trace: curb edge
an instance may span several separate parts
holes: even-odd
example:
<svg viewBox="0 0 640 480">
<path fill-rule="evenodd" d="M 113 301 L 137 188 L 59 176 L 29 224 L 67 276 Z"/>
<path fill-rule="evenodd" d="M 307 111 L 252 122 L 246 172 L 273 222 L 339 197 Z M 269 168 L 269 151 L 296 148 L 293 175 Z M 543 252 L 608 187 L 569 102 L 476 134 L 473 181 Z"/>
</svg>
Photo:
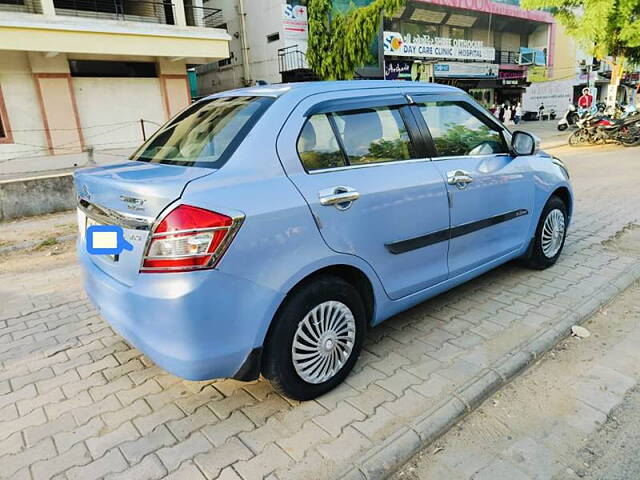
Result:
<svg viewBox="0 0 640 480">
<path fill-rule="evenodd" d="M 427 414 L 416 419 L 408 426 L 403 426 L 373 451 L 362 457 L 361 461 L 354 462 L 354 467 L 345 471 L 337 478 L 363 478 L 367 480 L 375 480 L 387 478 L 414 456 L 418 452 L 442 436 L 454 425 L 473 411 L 492 395 L 526 370 L 534 362 L 568 336 L 572 325 L 581 324 L 597 313 L 600 308 L 607 304 L 636 281 L 640 279 L 640 264 L 621 272 L 617 278 L 612 280 L 593 297 L 573 310 L 555 326 L 540 334 L 521 346 L 520 350 L 513 353 L 508 353 L 465 384 L 455 393 L 467 402 L 467 406 L 455 395 L 451 398 Z"/>
</svg>

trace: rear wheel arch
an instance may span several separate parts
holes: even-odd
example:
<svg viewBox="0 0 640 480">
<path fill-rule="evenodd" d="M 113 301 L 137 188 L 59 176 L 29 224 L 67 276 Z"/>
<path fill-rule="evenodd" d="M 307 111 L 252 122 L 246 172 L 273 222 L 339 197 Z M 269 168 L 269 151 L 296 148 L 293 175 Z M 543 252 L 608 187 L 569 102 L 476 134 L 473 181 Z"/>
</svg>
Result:
<svg viewBox="0 0 640 480">
<path fill-rule="evenodd" d="M 375 298 L 372 284 L 367 275 L 358 268 L 348 265 L 334 265 L 322 269 L 315 273 L 320 275 L 325 274 L 333 275 L 342 278 L 357 289 L 364 304 L 367 317 L 367 324 L 369 325 L 373 319 L 375 306 Z"/>
<path fill-rule="evenodd" d="M 368 276 L 360 269 L 351 265 L 343 264 L 335 264 L 320 268 L 302 278 L 290 288 L 278 309 L 279 311 L 290 297 L 302 286 L 313 281 L 318 277 L 327 275 L 339 277 L 355 287 L 359 294 L 365 307 L 368 323 L 370 323 L 374 317 L 375 301 L 373 286 Z M 277 310 L 273 317 L 277 317 Z M 269 332 L 267 332 L 266 338 L 268 338 Z M 270 324 L 269 330 L 272 329 Z"/>
</svg>

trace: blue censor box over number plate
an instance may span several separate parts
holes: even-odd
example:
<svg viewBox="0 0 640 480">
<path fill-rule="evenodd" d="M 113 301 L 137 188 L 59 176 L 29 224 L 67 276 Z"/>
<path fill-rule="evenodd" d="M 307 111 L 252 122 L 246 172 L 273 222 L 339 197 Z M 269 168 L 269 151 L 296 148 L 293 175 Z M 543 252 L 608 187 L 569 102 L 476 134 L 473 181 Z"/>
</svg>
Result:
<svg viewBox="0 0 640 480">
<path fill-rule="evenodd" d="M 96 255 L 118 255 L 124 250 L 133 251 L 133 245 L 124 239 L 124 233 L 122 227 L 111 225 L 94 225 L 88 227 L 86 231 L 86 246 L 88 253 Z"/>
</svg>

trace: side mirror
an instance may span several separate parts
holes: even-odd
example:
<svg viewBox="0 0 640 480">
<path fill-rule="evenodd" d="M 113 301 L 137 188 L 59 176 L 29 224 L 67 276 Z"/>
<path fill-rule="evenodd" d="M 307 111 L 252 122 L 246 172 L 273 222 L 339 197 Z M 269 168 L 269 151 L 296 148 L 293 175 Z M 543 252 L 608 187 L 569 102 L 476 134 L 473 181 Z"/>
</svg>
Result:
<svg viewBox="0 0 640 480">
<path fill-rule="evenodd" d="M 512 149 L 512 153 L 516 156 L 526 156 L 535 154 L 539 149 L 539 139 L 529 133 L 522 131 L 515 131 L 512 135 L 511 143 Z"/>
</svg>

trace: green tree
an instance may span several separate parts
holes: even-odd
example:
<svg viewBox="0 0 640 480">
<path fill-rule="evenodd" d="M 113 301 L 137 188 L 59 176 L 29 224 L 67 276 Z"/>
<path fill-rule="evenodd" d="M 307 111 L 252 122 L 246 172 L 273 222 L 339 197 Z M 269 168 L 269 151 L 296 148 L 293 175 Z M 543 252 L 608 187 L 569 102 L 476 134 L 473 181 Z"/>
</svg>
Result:
<svg viewBox="0 0 640 480">
<path fill-rule="evenodd" d="M 381 16 L 385 14 L 391 14 L 404 4 L 406 0 L 373 0 L 370 4 L 360 7 L 353 7 L 346 12 L 341 12 L 333 10 L 333 0 L 308 0 L 309 30 L 309 36 L 307 54 L 307 60 L 311 69 L 321 78 L 327 80 L 335 80 L 352 79 L 357 68 L 361 67 L 373 59 L 370 50 L 371 44 L 379 28 Z"/>
<path fill-rule="evenodd" d="M 640 63 L 640 0 L 522 0 L 522 7 L 529 9 L 549 9 L 559 22 L 566 28 L 568 33 L 576 39 L 578 43 L 595 57 L 610 64 L 612 68 L 612 74 L 611 85 L 618 86 L 626 65 L 627 66 Z M 608 97 L 608 104 L 615 103 L 615 98 Z"/>
</svg>

